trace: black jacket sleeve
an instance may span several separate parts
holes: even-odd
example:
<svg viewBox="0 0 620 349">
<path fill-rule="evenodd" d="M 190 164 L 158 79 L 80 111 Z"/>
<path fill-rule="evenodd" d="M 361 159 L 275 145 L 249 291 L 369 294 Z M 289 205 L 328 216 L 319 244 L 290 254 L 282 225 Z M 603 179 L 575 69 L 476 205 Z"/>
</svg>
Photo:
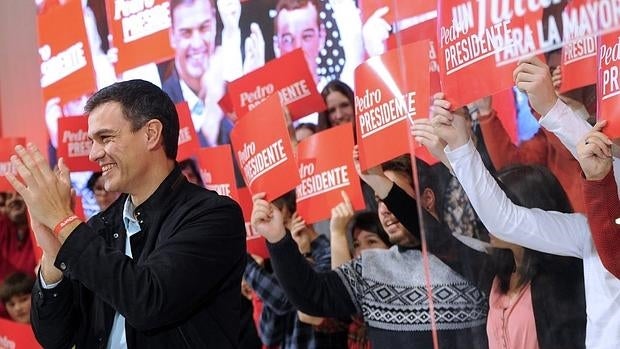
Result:
<svg viewBox="0 0 620 349">
<path fill-rule="evenodd" d="M 32 326 L 35 336 L 41 345 L 45 348 L 69 348 L 74 344 L 76 335 L 78 328 L 83 323 L 74 299 L 74 292 L 72 282 L 64 278 L 56 287 L 49 289 L 43 288 L 40 279 L 41 275 L 37 275 L 32 294 L 31 319 Z M 66 330 L 58 330 L 61 328 Z M 73 329 L 72 331 L 65 329 Z"/>
<path fill-rule="evenodd" d="M 268 244 L 269 251 L 272 259 L 272 265 L 281 284 L 288 296 L 290 301 L 301 311 L 310 315 L 328 317 L 345 317 L 357 313 L 356 307 L 342 281 L 335 271 L 316 272 L 299 252 L 297 246 L 288 232 L 282 240 L 274 244 Z"/>
<path fill-rule="evenodd" d="M 201 201 L 186 210 L 181 220 L 164 220 L 150 233 L 159 234 L 157 244 L 144 260 L 138 262 L 115 250 L 109 248 L 101 235 L 86 224 L 80 224 L 71 234 L 61 248 L 55 261 L 55 266 L 63 271 L 65 278 L 76 281 L 94 292 L 123 316 L 130 325 L 140 331 L 155 329 L 185 320 L 215 294 L 216 290 L 231 282 L 238 269 L 240 279 L 245 259 L 245 230 L 240 209 L 232 200 L 216 199 Z"/>
</svg>

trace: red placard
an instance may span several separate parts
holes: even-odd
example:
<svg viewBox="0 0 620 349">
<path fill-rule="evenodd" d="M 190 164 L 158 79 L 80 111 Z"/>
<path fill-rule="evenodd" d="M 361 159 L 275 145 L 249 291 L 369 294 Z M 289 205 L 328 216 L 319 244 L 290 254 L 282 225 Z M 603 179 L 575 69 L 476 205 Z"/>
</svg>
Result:
<svg viewBox="0 0 620 349">
<path fill-rule="evenodd" d="M 598 104 L 597 113 L 598 120 L 607 120 L 607 125 L 602 131 L 613 140 L 620 138 L 620 54 L 620 31 L 610 33 L 599 36 L 600 46 L 598 50 L 598 69 L 597 94 L 597 102 Z"/>
<path fill-rule="evenodd" d="M 179 122 L 179 134 L 178 145 L 177 160 L 181 161 L 182 160 L 187 159 L 196 155 L 200 146 L 196 132 L 193 124 L 188 106 L 186 102 L 182 102 L 175 105 L 178 114 Z"/>
<path fill-rule="evenodd" d="M 467 0 L 439 0 L 438 20 L 439 59 L 442 88 L 454 107 L 458 107 L 509 88 L 514 84 L 512 74 L 520 58 L 553 50 L 562 46 L 559 23 L 556 17 L 560 15 L 558 11 L 543 18 L 543 5 L 551 6 L 551 1 L 547 4 L 529 2 L 525 3 L 494 0 L 474 2 Z"/>
<path fill-rule="evenodd" d="M 62 157 L 71 171 L 100 171 L 99 165 L 88 158 L 92 147 L 92 143 L 88 137 L 88 116 L 76 116 L 74 117 L 64 117 L 58 118 L 57 151 L 57 157 Z"/>
<path fill-rule="evenodd" d="M 428 117 L 429 104 L 430 100 L 429 91 L 429 60 L 428 49 L 429 45 L 427 41 L 421 41 L 387 52 L 380 56 L 375 56 L 358 66 L 355 72 L 355 101 L 357 138 L 360 154 L 360 165 L 363 170 L 409 152 L 410 128 L 410 119 Z M 408 62 L 417 62 L 409 65 Z"/>
<path fill-rule="evenodd" d="M 562 49 L 562 59 L 561 63 L 562 83 L 560 87 L 560 92 L 566 92 L 577 88 L 596 83 L 597 55 L 597 46 L 596 37 L 593 31 L 597 28 L 588 26 L 582 26 L 583 22 L 578 21 L 578 13 L 584 9 L 589 0 L 572 0 L 567 5 L 564 11 L 563 31 L 565 44 Z"/>
<path fill-rule="evenodd" d="M 262 236 L 253 229 L 250 222 L 253 205 L 252 200 L 252 195 L 247 187 L 238 188 L 239 199 L 238 202 L 242 209 L 244 217 L 246 230 L 246 249 L 248 253 L 260 256 L 265 259 L 269 258 L 269 253 L 267 248 L 266 241 L 263 236 Z"/>
<path fill-rule="evenodd" d="M 266 192 L 266 200 L 273 200 L 293 189 L 299 184 L 300 180 L 286 123 L 283 108 L 277 95 L 273 95 L 250 112 L 243 118 L 239 120 L 231 132 L 231 139 L 234 152 L 245 181 L 252 194 Z"/>
<path fill-rule="evenodd" d="M 171 26 L 170 9 L 169 0 L 129 1 L 106 0 L 106 8 L 108 24 L 112 35 L 112 43 L 118 50 L 118 60 L 116 64 L 116 69 L 118 73 L 152 62 L 160 62 L 174 57 L 174 52 L 170 45 L 169 31 Z"/>
<path fill-rule="evenodd" d="M 16 176 L 18 176 L 16 168 L 12 165 L 10 161 L 10 157 L 15 153 L 14 146 L 20 145 L 24 146 L 26 143 L 26 139 L 22 137 L 16 138 L 0 138 L 0 191 L 5 191 L 12 192 L 15 190 L 13 188 L 5 178 L 5 173 L 11 173 Z"/>
<path fill-rule="evenodd" d="M 44 100 L 48 100 L 53 97 L 60 97 L 62 104 L 83 95 L 88 94 L 96 90 L 96 83 L 90 48 L 84 24 L 82 7 L 80 1 L 71 1 L 62 6 L 54 6 L 44 13 L 38 16 L 39 52 L 41 59 L 41 86 L 43 90 Z M 65 26 L 58 23 L 71 23 L 71 30 L 67 30 Z"/>
<path fill-rule="evenodd" d="M 0 349 L 37 349 L 42 348 L 36 340 L 30 324 L 25 324 L 17 323 L 6 319 L 0 318 Z"/>
<path fill-rule="evenodd" d="M 352 158 L 352 150 L 354 145 L 352 127 L 350 122 L 315 134 L 302 140 L 298 145 L 298 165 L 301 181 L 296 190 L 297 210 L 307 223 L 311 224 L 330 217 L 332 208 L 342 201 L 341 191 L 345 191 L 351 200 L 354 209 L 359 210 L 365 207 L 359 178 L 355 169 Z"/>
<path fill-rule="evenodd" d="M 362 14 L 362 18 L 364 22 L 377 10 L 384 7 L 388 7 L 390 9 L 383 18 L 390 24 L 409 18 L 427 13 L 436 10 L 437 6 L 436 1 L 426 0 L 428 1 L 398 1 L 398 2 L 391 0 L 360 0 L 359 4 Z"/>
<path fill-rule="evenodd" d="M 255 231 L 252 227 L 250 223 L 246 223 L 246 232 L 247 236 L 246 239 L 246 249 L 248 253 L 253 255 L 257 255 L 265 259 L 270 258 L 265 238 Z"/>
<path fill-rule="evenodd" d="M 437 57 L 437 50 L 438 46 L 437 39 L 437 20 L 435 18 L 407 28 L 395 34 L 390 35 L 387 40 L 387 46 L 388 50 L 395 49 L 400 41 L 400 45 L 404 45 L 424 40 L 429 40 L 430 77 L 430 94 L 431 96 L 441 91 L 439 69 L 439 65 Z"/>
<path fill-rule="evenodd" d="M 239 203 L 239 195 L 237 191 L 236 182 L 233 166 L 232 150 L 230 145 L 222 145 L 213 147 L 199 149 L 196 157 L 201 177 L 205 188 L 215 191 L 221 195 L 229 196 Z"/>
<path fill-rule="evenodd" d="M 296 120 L 302 117 L 326 109 L 325 104 L 318 91 L 313 76 L 310 72 L 302 49 L 297 49 L 279 58 L 273 60 L 261 67 L 228 84 L 228 94 L 231 98 L 233 108 L 238 118 L 243 118 L 245 114 L 254 109 L 270 96 L 275 94 L 279 95 L 281 103 L 289 108 L 292 120 Z"/>
</svg>

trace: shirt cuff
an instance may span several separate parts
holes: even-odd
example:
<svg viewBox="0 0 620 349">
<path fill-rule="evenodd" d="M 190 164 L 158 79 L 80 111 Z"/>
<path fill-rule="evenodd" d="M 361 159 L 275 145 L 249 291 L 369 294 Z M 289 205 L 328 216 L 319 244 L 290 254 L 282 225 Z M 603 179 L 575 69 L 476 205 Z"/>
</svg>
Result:
<svg viewBox="0 0 620 349">
<path fill-rule="evenodd" d="M 559 122 L 559 118 L 564 114 L 565 110 L 568 107 L 559 97 L 556 102 L 552 108 L 543 116 L 539 120 L 539 124 L 547 127 L 552 126 L 555 122 Z"/>
<path fill-rule="evenodd" d="M 59 285 L 62 282 L 62 278 L 58 281 L 54 283 L 50 284 L 47 284 L 44 279 L 41 273 L 40 272 L 39 277 L 41 285 L 44 289 L 52 289 Z"/>
<path fill-rule="evenodd" d="M 468 141 L 468 142 L 459 147 L 452 150 L 447 146 L 443 149 L 448 159 L 451 164 L 455 161 L 459 159 L 471 156 L 476 150 L 476 149 L 471 138 Z"/>
</svg>

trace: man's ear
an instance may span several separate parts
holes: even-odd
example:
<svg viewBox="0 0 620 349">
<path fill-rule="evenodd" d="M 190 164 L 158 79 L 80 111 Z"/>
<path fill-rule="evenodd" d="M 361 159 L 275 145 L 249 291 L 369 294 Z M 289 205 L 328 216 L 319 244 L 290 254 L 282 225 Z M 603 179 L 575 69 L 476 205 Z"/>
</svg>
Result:
<svg viewBox="0 0 620 349">
<path fill-rule="evenodd" d="M 154 119 L 150 119 L 145 126 L 147 141 L 147 146 L 149 150 L 153 150 L 162 145 L 163 141 L 163 136 L 162 134 L 163 130 L 163 126 L 160 120 Z"/>
<path fill-rule="evenodd" d="M 423 190 L 421 203 L 423 208 L 427 210 L 428 212 L 433 214 L 436 215 L 436 200 L 434 192 L 430 188 L 426 188 Z"/>
</svg>

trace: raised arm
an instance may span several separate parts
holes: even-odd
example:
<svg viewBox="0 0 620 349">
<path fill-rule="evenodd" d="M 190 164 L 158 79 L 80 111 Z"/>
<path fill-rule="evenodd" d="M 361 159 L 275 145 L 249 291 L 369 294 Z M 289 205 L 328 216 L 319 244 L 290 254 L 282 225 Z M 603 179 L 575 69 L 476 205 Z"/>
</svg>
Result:
<svg viewBox="0 0 620 349">
<path fill-rule="evenodd" d="M 576 159 L 577 157 L 577 144 L 581 138 L 593 128 L 589 124 L 559 98 L 556 94 L 553 85 L 552 78 L 547 65 L 535 57 L 527 59 L 520 61 L 513 74 L 516 85 L 527 93 L 532 106 L 542 117 L 538 122 L 547 130 L 555 134 Z M 614 157 L 613 161 L 614 175 L 617 186 L 620 187 L 620 158 Z"/>
<path fill-rule="evenodd" d="M 358 311 L 336 271 L 323 272 L 319 273 L 313 270 L 309 263 L 300 253 L 293 239 L 284 227 L 282 213 L 276 206 L 264 200 L 265 194 L 260 193 L 253 196 L 252 224 L 255 230 L 267 239 L 273 267 L 280 282 L 291 302 L 301 311 L 307 314 L 315 316 L 340 317 L 354 314 Z"/>
<path fill-rule="evenodd" d="M 554 254 L 578 257 L 582 258 L 589 232 L 586 219 L 582 215 L 543 211 L 539 209 L 529 209 L 515 205 L 508 198 L 485 167 L 480 157 L 468 136 L 464 118 L 451 112 L 449 104 L 433 109 L 433 122 L 437 133 L 447 144 L 446 153 L 455 174 L 480 218 L 490 232 L 501 239 L 532 249 Z"/>
</svg>

